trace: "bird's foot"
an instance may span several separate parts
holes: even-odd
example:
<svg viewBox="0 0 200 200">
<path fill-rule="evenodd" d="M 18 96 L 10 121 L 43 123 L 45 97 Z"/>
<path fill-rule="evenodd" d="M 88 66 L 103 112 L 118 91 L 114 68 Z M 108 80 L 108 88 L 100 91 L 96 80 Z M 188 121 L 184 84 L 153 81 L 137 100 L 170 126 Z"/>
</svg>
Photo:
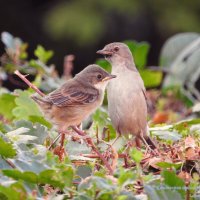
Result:
<svg viewBox="0 0 200 200">
<path fill-rule="evenodd" d="M 141 139 L 144 143 L 147 148 L 147 153 L 149 150 L 150 154 L 152 154 L 154 156 L 160 156 L 161 155 L 153 141 L 148 137 L 147 140 L 142 136 L 141 135 Z M 147 141 L 148 139 L 148 143 Z"/>
</svg>

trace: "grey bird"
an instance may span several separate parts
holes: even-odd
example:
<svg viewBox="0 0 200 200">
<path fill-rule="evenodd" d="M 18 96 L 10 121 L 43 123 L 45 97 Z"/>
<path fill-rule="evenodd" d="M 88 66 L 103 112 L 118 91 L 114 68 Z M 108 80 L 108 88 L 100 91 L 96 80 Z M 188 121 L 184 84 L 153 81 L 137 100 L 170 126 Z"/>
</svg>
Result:
<svg viewBox="0 0 200 200">
<path fill-rule="evenodd" d="M 97 65 L 89 65 L 72 79 L 69 80 L 59 88 L 44 97 L 39 97 L 33 94 L 32 98 L 38 105 L 46 118 L 54 124 L 58 126 L 60 133 L 65 132 L 69 126 L 76 126 L 78 125 L 93 112 L 102 104 L 105 89 L 109 81 L 117 76 L 110 74 L 101 68 Z"/>
<path fill-rule="evenodd" d="M 152 149 L 156 148 L 154 144 L 148 135 L 147 116 L 147 111 L 146 92 L 143 81 L 134 63 L 132 54 L 127 45 L 123 43 L 115 42 L 107 45 L 101 50 L 97 51 L 98 54 L 104 55 L 106 60 L 109 61 L 112 66 L 112 73 L 118 77 L 116 79 L 109 83 L 107 92 L 108 98 L 108 111 L 113 125 L 119 134 L 119 135 L 130 134 L 134 135 L 136 138 L 136 145 L 140 139 L 141 140 Z"/>
</svg>

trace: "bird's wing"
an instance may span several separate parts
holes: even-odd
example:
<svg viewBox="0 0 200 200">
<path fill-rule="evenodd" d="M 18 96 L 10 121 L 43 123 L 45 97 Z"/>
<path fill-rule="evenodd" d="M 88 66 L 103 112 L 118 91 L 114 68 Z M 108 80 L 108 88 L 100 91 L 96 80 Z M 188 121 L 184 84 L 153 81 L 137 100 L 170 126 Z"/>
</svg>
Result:
<svg viewBox="0 0 200 200">
<path fill-rule="evenodd" d="M 143 87 L 142 91 L 146 101 L 147 108 L 149 112 L 154 109 L 152 108 L 154 107 L 152 103 L 148 97 L 147 96 L 145 87 L 144 89 Z"/>
<path fill-rule="evenodd" d="M 97 92 L 99 91 L 94 88 L 87 88 L 77 87 L 77 85 L 72 86 L 68 87 L 64 86 L 57 90 L 56 90 L 48 95 L 47 97 L 49 101 L 50 101 L 55 105 L 61 107 L 66 106 L 85 105 L 91 103 L 92 103 L 96 100 L 97 100 L 99 93 Z"/>
<path fill-rule="evenodd" d="M 142 91 L 146 101 L 148 100 L 146 92 L 146 90 L 147 89 L 143 88 Z"/>
</svg>

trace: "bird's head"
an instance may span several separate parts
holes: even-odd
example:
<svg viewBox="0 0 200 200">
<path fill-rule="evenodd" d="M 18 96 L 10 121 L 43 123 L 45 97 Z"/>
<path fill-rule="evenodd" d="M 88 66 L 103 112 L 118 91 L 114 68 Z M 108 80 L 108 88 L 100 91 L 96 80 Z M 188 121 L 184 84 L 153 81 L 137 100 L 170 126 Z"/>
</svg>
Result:
<svg viewBox="0 0 200 200">
<path fill-rule="evenodd" d="M 116 78 L 116 75 L 113 75 L 109 73 L 97 65 L 93 64 L 88 66 L 78 74 L 77 74 L 75 78 L 79 78 L 78 79 L 83 81 L 88 84 L 92 85 L 98 89 L 100 89 L 104 90 L 106 86 L 111 79 Z"/>
<path fill-rule="evenodd" d="M 121 63 L 133 63 L 133 59 L 132 54 L 127 45 L 123 43 L 117 42 L 113 42 L 115 43 L 111 43 L 105 46 L 102 50 L 98 50 L 97 53 L 103 55 L 104 55 L 105 59 L 111 63 L 113 65 L 115 65 Z"/>
</svg>

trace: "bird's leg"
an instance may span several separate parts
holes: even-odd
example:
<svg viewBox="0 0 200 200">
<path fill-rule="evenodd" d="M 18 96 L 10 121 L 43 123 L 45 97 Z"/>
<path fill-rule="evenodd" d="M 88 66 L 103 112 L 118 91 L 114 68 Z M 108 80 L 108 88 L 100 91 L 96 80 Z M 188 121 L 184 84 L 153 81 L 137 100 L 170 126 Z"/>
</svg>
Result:
<svg viewBox="0 0 200 200">
<path fill-rule="evenodd" d="M 136 136 L 135 141 L 136 147 L 141 148 L 141 141 L 140 143 L 141 140 L 137 137 Z"/>
<path fill-rule="evenodd" d="M 110 165 L 104 157 L 99 151 L 97 147 L 95 145 L 90 137 L 88 136 L 87 135 L 84 131 L 79 130 L 76 126 L 71 126 L 71 127 L 75 132 L 84 137 L 84 141 L 86 142 L 87 146 L 91 147 L 91 148 L 99 157 L 105 165 L 106 169 L 107 168 L 109 172 L 109 174 L 113 174 L 113 170 Z"/>
<path fill-rule="evenodd" d="M 82 127 L 82 123 L 78 124 L 80 125 L 77 125 L 77 127 L 79 130 L 83 130 Z"/>
<path fill-rule="evenodd" d="M 155 155 L 160 155 L 160 154 L 157 149 L 155 145 L 149 137 L 146 139 L 148 139 L 150 144 L 148 144 L 147 140 L 146 140 L 142 134 L 141 133 L 140 138 L 143 142 L 145 145 L 150 151 L 151 152 Z"/>
<path fill-rule="evenodd" d="M 72 132 L 70 135 L 72 136 L 72 140 L 77 141 L 77 140 L 80 141 L 81 144 L 83 144 L 84 139 L 88 137 L 86 136 L 82 136 L 80 135 L 76 132 Z M 82 131 L 82 123 L 80 123 L 80 124 L 76 126 L 78 130 Z"/>
</svg>

